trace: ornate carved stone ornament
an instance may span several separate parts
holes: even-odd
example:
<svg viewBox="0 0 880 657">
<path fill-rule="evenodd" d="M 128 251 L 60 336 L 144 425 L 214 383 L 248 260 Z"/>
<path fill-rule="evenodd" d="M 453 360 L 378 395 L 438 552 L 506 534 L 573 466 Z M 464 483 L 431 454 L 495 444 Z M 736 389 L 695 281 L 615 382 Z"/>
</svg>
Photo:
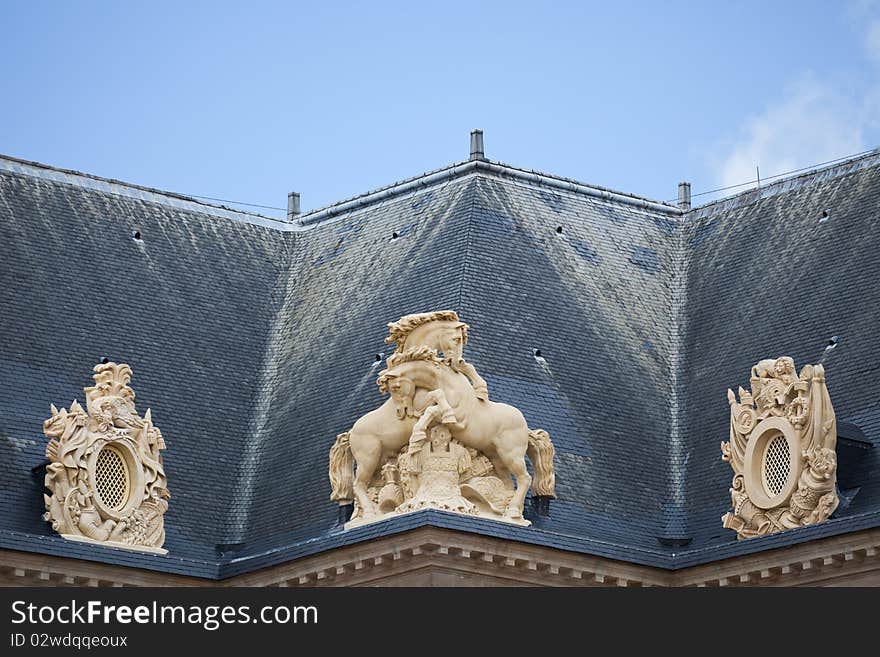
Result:
<svg viewBox="0 0 880 657">
<path fill-rule="evenodd" d="M 398 514 L 429 508 L 529 525 L 523 517 L 524 498 L 530 485 L 535 496 L 555 497 L 554 449 L 546 430 L 530 430 L 521 412 L 512 406 L 490 400 L 486 382 L 462 356 L 469 329 L 452 310 L 407 315 L 389 325 L 389 336 L 385 341 L 397 344 L 396 350 L 387 360 L 387 369 L 380 372 L 377 382 L 381 392 L 390 394 L 384 404 L 358 419 L 349 431 L 339 435 L 330 451 L 329 474 L 332 488 L 331 499 L 342 505 L 354 503 L 354 512 L 346 528 L 380 520 Z M 534 481 L 526 469 L 525 454 L 534 466 Z"/>
<path fill-rule="evenodd" d="M 69 411 L 51 406 L 52 416 L 43 425 L 44 434 L 50 439 L 45 451 L 50 463 L 46 468 L 45 485 L 53 494 L 44 496 L 46 510 L 44 517 L 63 538 L 164 554 L 162 547 L 165 536 L 163 520 L 169 494 L 160 452 L 165 446 L 161 433 L 152 423 L 149 408 L 142 419 L 136 412 L 134 403 L 135 393 L 128 385 L 133 370 L 127 365 L 112 363 L 98 364 L 94 369 L 95 386 L 85 388 L 87 407 L 86 411 L 74 400 Z"/>
<path fill-rule="evenodd" d="M 734 509 L 722 517 L 723 527 L 736 530 L 740 539 L 817 523 L 827 519 L 840 503 L 836 491 L 836 419 L 825 383 L 823 365 L 807 365 L 797 375 L 793 359 L 782 357 L 760 361 L 751 371 L 751 393 L 739 387 L 739 402 L 732 390 L 727 390 L 730 409 L 730 441 L 721 443 L 722 459 L 730 463 L 735 473 L 730 491 Z"/>
</svg>

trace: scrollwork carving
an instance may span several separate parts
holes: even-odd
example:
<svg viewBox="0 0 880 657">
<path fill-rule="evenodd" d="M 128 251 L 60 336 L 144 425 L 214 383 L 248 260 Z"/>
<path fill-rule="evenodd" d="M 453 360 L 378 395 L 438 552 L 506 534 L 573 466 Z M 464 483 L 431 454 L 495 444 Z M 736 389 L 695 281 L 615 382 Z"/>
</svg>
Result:
<svg viewBox="0 0 880 657">
<path fill-rule="evenodd" d="M 44 496 L 46 511 L 43 517 L 65 538 L 161 553 L 165 536 L 163 518 L 170 497 L 160 451 L 166 447 L 161 432 L 152 423 L 150 409 L 141 418 L 136 411 L 134 403 L 135 393 L 129 386 L 132 372 L 127 364 L 103 363 L 94 368 L 95 386 L 85 388 L 87 410 L 74 400 L 69 410 L 51 405 L 52 416 L 44 422 L 43 429 L 49 440 L 45 451 L 48 461 L 45 484 L 52 494 Z"/>
<path fill-rule="evenodd" d="M 722 517 L 723 527 L 736 530 L 739 538 L 747 538 L 817 523 L 827 519 L 837 507 L 836 476 L 836 420 L 825 382 L 824 368 L 820 365 L 807 365 L 797 375 L 792 358 L 782 357 L 760 361 L 751 369 L 751 392 L 739 387 L 739 401 L 731 389 L 727 392 L 730 409 L 730 438 L 721 444 L 722 459 L 730 464 L 735 474 L 730 491 L 733 509 Z"/>
</svg>

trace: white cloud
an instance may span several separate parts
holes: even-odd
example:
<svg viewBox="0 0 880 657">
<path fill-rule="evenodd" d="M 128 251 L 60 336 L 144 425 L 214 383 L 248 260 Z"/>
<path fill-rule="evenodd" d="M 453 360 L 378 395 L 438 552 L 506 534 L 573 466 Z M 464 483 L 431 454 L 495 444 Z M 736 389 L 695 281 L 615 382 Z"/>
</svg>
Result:
<svg viewBox="0 0 880 657">
<path fill-rule="evenodd" d="M 762 179 L 799 168 L 842 157 L 865 150 L 865 131 L 870 122 L 873 105 L 863 98 L 851 98 L 811 75 L 807 75 L 797 83 L 788 88 L 780 101 L 770 105 L 761 113 L 748 119 L 741 128 L 739 136 L 729 153 L 720 159 L 717 169 L 719 186 L 737 185 L 756 178 L 756 166 L 760 167 Z M 747 187 L 743 186 L 728 193 L 736 193 Z M 880 32 L 878 32 L 878 48 L 880 48 Z"/>
<path fill-rule="evenodd" d="M 757 165 L 763 179 L 797 169 L 848 156 L 868 149 L 880 130 L 880 87 L 877 83 L 880 66 L 880 0 L 853 0 L 845 10 L 869 63 L 873 64 L 864 75 L 853 76 L 853 71 L 843 71 L 840 79 L 819 79 L 808 71 L 795 83 L 784 89 L 782 95 L 758 113 L 746 119 L 733 139 L 727 141 L 727 148 L 718 148 L 712 159 L 718 186 L 727 187 L 755 180 Z M 740 192 L 755 183 L 727 191 L 725 195 Z"/>
</svg>

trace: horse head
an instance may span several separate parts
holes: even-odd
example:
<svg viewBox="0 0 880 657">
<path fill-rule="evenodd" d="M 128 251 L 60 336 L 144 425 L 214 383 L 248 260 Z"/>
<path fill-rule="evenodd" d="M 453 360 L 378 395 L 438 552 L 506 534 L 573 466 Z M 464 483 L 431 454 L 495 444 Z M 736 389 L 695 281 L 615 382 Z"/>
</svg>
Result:
<svg viewBox="0 0 880 657">
<path fill-rule="evenodd" d="M 428 347 L 443 355 L 443 361 L 455 369 L 463 362 L 463 349 L 467 342 L 469 325 L 460 321 L 457 312 L 450 310 L 406 315 L 396 322 L 389 323 L 389 335 L 385 341 L 391 343 L 397 343 L 397 354 L 421 347 Z"/>
<path fill-rule="evenodd" d="M 442 362 L 436 351 L 427 347 L 419 347 L 401 352 L 394 353 L 387 360 L 389 367 L 380 372 L 377 382 L 381 393 L 389 393 L 395 405 L 398 418 L 402 419 L 408 416 L 415 417 L 419 414 L 415 406 L 414 399 L 417 386 L 414 379 L 422 374 L 419 370 L 425 366 L 435 367 Z"/>
<path fill-rule="evenodd" d="M 438 352 L 443 354 L 443 361 L 457 371 L 460 364 L 464 362 L 463 349 L 467 342 L 467 333 L 468 325 L 462 322 L 438 322 L 435 324 L 426 326 L 425 342 L 435 348 Z"/>
<path fill-rule="evenodd" d="M 408 416 L 415 416 L 414 401 L 415 385 L 411 379 L 388 370 L 383 370 L 376 381 L 382 394 L 389 393 L 394 404 L 397 416 L 400 420 Z"/>
</svg>

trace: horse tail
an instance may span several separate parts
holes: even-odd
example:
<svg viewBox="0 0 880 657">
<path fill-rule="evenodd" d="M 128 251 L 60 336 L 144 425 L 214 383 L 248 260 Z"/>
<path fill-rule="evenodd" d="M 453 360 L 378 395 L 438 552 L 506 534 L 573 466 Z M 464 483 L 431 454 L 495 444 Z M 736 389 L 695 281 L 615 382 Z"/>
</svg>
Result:
<svg viewBox="0 0 880 657">
<path fill-rule="evenodd" d="M 551 497 L 555 498 L 555 483 L 554 458 L 555 450 L 548 433 L 540 428 L 535 430 L 529 430 L 529 437 L 527 453 L 532 463 L 534 471 L 534 478 L 532 484 L 533 495 Z"/>
<path fill-rule="evenodd" d="M 343 505 L 352 503 L 354 498 L 353 486 L 354 472 L 354 463 L 350 445 L 350 433 L 346 432 L 338 435 L 334 444 L 330 449 L 329 460 L 329 476 L 332 490 L 330 499 Z"/>
</svg>

